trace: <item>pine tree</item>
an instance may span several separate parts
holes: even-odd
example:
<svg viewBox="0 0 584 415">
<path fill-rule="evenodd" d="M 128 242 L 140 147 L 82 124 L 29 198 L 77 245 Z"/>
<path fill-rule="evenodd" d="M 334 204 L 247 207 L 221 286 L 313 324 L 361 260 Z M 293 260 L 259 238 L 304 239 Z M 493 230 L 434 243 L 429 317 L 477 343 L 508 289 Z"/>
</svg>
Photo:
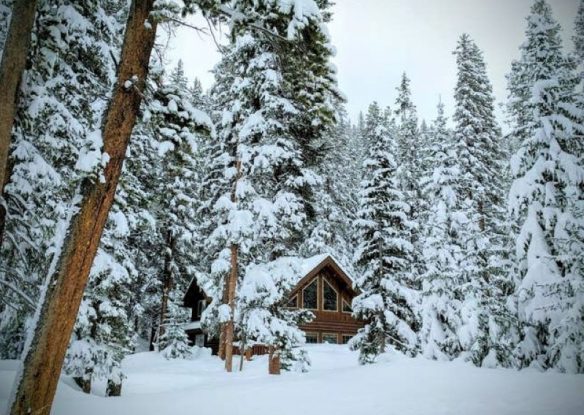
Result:
<svg viewBox="0 0 584 415">
<path fill-rule="evenodd" d="M 314 146 L 334 119 L 331 95 L 334 82 L 327 59 L 332 52 L 320 22 L 321 16 L 308 9 L 303 21 L 289 20 L 293 5 L 264 4 L 265 8 L 241 2 L 238 11 L 247 16 L 262 15 L 264 26 L 289 38 L 285 44 L 262 31 L 237 24 L 231 34 L 232 43 L 224 52 L 224 56 L 216 71 L 217 83 L 212 92 L 213 100 L 220 112 L 218 134 L 220 143 L 213 151 L 216 160 L 209 180 L 217 180 L 205 209 L 212 209 L 215 219 L 210 231 L 206 246 L 211 248 L 210 270 L 201 275 L 201 284 L 211 290 L 214 299 L 205 314 L 205 326 L 217 327 L 218 323 L 224 323 L 220 343 L 224 345 L 227 371 L 231 369 L 231 352 L 236 308 L 235 295 L 248 266 L 268 263 L 282 256 L 296 254 L 304 237 L 305 222 L 314 217 L 314 187 L 322 182 L 312 167 L 317 159 Z M 269 311 L 275 316 L 284 316 L 277 308 L 284 305 L 275 300 Z M 273 344 L 275 358 L 284 358 L 281 345 Z M 288 319 L 287 324 L 295 326 L 295 319 Z M 241 336 L 245 336 L 245 327 L 241 327 Z"/>
<path fill-rule="evenodd" d="M 224 151 L 219 157 L 223 161 L 225 178 L 230 182 L 227 192 L 215 201 L 216 228 L 210 237 L 210 246 L 216 247 L 218 255 L 212 267 L 215 272 L 226 276 L 228 271 L 233 272 L 233 264 L 225 260 L 225 249 L 241 249 L 235 260 L 241 273 L 245 273 L 246 264 L 267 262 L 290 252 L 288 247 L 292 239 L 298 237 L 306 216 L 297 191 L 313 178 L 304 175 L 312 172 L 301 169 L 300 151 L 286 127 L 286 121 L 295 114 L 296 109 L 284 95 L 283 80 L 276 56 L 270 49 L 270 42 L 257 34 L 243 32 L 236 39 L 225 59 L 236 72 L 218 74 L 216 100 L 224 105 L 221 127 L 219 132 Z M 224 303 L 220 315 L 229 316 L 234 310 L 229 311 Z M 233 252 L 230 261 L 234 261 Z"/>
<path fill-rule="evenodd" d="M 579 60 L 581 66 L 584 61 L 584 1 L 581 0 L 580 3 L 575 21 L 574 29 L 573 42 L 574 42 L 576 55 Z"/>
<path fill-rule="evenodd" d="M 90 2 L 82 5 L 59 2 L 60 6 L 39 4 L 36 31 L 28 58 L 30 67 L 23 80 L 11 155 L 11 174 L 4 193 L 8 215 L 5 237 L 1 248 L 2 268 L 2 278 L 17 286 L 30 298 L 36 298 L 44 281 L 44 277 L 58 245 L 58 240 L 66 224 L 67 210 L 76 208 L 72 205 L 73 194 L 88 180 L 97 179 L 102 165 L 101 152 L 97 150 L 101 138 L 97 131 L 110 89 L 115 78 L 115 65 L 112 57 L 119 54 L 122 24 L 119 20 L 124 18 L 126 7 L 113 1 L 99 4 Z M 25 330 L 25 321 L 34 311 L 22 296 L 9 290 L 2 292 L 0 296 L 16 304 L 19 311 L 5 309 L 1 320 L 8 322 L 22 334 Z M 17 357 L 22 349 L 23 334 L 13 337 L 17 342 L 6 346 L 12 356 Z M 56 34 L 66 28 L 68 35 L 66 41 Z"/>
<path fill-rule="evenodd" d="M 183 327 L 188 320 L 188 316 L 184 308 L 180 304 L 185 291 L 184 285 L 174 288 L 169 297 L 168 309 L 165 323 L 165 329 L 159 340 L 159 348 L 163 356 L 168 359 L 181 359 L 188 358 L 191 354 L 188 337 Z"/>
<path fill-rule="evenodd" d="M 460 206 L 458 193 L 460 173 L 452 132 L 447 129 L 447 120 L 444 113 L 444 106 L 441 102 L 438 107 L 438 115 L 432 126 L 428 158 L 431 175 L 424 179 L 424 193 L 430 206 L 423 237 L 423 254 L 425 262 L 425 271 L 423 275 L 422 298 L 422 326 L 420 332 L 420 339 L 423 355 L 428 358 L 443 360 L 448 360 L 458 356 L 462 349 L 458 336 L 458 329 L 462 326 L 460 310 L 463 299 L 459 286 L 463 248 L 459 237 L 462 225 L 459 221 L 459 212 Z"/>
<path fill-rule="evenodd" d="M 496 360 L 491 355 L 498 347 L 500 333 L 498 317 L 504 313 L 502 300 L 494 303 L 493 299 L 502 298 L 503 293 L 498 290 L 505 284 L 499 280 L 507 278 L 502 271 L 501 248 L 497 239 L 504 229 L 505 223 L 503 196 L 505 183 L 501 180 L 505 155 L 501 150 L 501 134 L 494 115 L 494 99 L 482 53 L 466 33 L 460 37 L 455 53 L 458 69 L 458 76 L 455 92 L 456 107 L 453 119 L 455 123 L 454 138 L 460 173 L 457 195 L 460 203 L 461 223 L 459 239 L 462 247 L 459 284 L 463 300 L 460 312 L 461 324 L 458 333 L 462 348 L 475 364 L 480 365 L 488 358 L 489 364 Z"/>
<path fill-rule="evenodd" d="M 355 218 L 358 205 L 356 194 L 360 177 L 359 157 L 354 157 L 354 152 L 358 145 L 355 141 L 354 133 L 345 110 L 343 108 L 338 111 L 339 115 L 339 121 L 326 140 L 325 155 L 315 170 L 323 179 L 317 190 L 319 196 L 315 202 L 316 214 L 315 223 L 302 245 L 300 252 L 302 256 L 309 257 L 319 254 L 328 253 L 334 256 L 346 269 L 351 269 L 354 238 L 351 225 Z"/>
<path fill-rule="evenodd" d="M 351 342 L 351 348 L 360 350 L 360 363 L 370 363 L 390 345 L 401 351 L 415 356 L 418 349 L 416 332 L 419 324 L 416 312 L 417 292 L 411 285 L 409 274 L 414 249 L 411 242 L 411 223 L 408 219 L 409 206 L 405 194 L 401 191 L 397 173 L 398 166 L 396 160 L 397 147 L 389 129 L 388 121 L 382 114 L 378 105 L 375 103 L 370 106 L 366 121 L 366 130 L 367 138 L 370 143 L 369 156 L 364 164 L 365 172 L 361 187 L 360 198 L 360 207 L 355 225 L 360 240 L 355 256 L 355 265 L 360 276 L 356 283 L 362 293 L 353 300 L 353 309 L 356 316 L 368 321 Z"/>
<path fill-rule="evenodd" d="M 516 221 L 515 279 L 516 287 L 514 297 L 519 321 L 520 339 L 515 352 L 521 367 L 554 368 L 569 372 L 582 372 L 584 327 L 582 316 L 582 253 L 584 249 L 582 229 L 582 198 L 584 172 L 578 136 L 582 133 L 582 118 L 574 103 L 574 88 L 577 82 L 573 61 L 564 56 L 559 35 L 560 27 L 553 17 L 551 9 L 545 1 L 539 0 L 532 5 L 526 32 L 526 40 L 520 48 L 522 58 L 514 64 L 509 80 L 510 109 L 514 122 L 512 135 L 519 145 L 512 158 L 511 167 L 514 179 L 509 196 L 510 209 Z"/>
</svg>

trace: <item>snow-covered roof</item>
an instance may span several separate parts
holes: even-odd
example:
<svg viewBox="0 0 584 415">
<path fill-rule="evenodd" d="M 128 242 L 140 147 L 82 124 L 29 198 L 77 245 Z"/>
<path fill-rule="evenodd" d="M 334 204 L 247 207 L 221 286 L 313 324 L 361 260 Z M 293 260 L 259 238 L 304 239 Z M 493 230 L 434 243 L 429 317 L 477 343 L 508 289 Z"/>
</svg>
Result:
<svg viewBox="0 0 584 415">
<path fill-rule="evenodd" d="M 315 268 L 329 257 L 344 273 L 350 280 L 354 282 L 354 278 L 351 275 L 333 255 L 329 254 L 319 254 L 312 257 L 308 258 L 302 260 L 301 265 L 301 278 L 305 276 L 309 273 Z"/>
<path fill-rule="evenodd" d="M 183 326 L 183 329 L 186 330 L 192 330 L 201 329 L 201 322 L 199 321 L 192 321 L 187 323 L 186 322 Z"/>
</svg>

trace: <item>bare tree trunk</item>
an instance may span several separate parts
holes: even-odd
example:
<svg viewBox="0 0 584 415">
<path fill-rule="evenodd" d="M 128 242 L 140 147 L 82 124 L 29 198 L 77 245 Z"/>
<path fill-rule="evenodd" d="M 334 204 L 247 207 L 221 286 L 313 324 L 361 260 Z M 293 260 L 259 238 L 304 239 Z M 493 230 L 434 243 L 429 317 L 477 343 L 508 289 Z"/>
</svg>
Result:
<svg viewBox="0 0 584 415">
<path fill-rule="evenodd" d="M 40 309 L 39 319 L 33 334 L 31 346 L 27 351 L 21 371 L 18 375 L 11 407 L 11 415 L 23 415 L 33 413 L 37 415 L 50 413 L 64 357 L 88 277 L 115 194 L 127 148 L 139 109 L 148 71 L 148 65 L 156 34 L 156 22 L 150 18 L 154 0 L 134 0 L 131 5 L 116 83 L 105 117 L 103 129 L 103 151 L 109 155 L 109 161 L 102 173 L 105 180 L 86 183 L 83 189 L 83 196 L 78 212 L 72 220 L 55 268 Z"/>
<path fill-rule="evenodd" d="M 159 342 L 164 332 L 165 321 L 168 308 L 169 294 L 172 288 L 173 283 L 172 268 L 172 263 L 174 247 L 174 239 L 170 230 L 167 230 L 166 243 L 165 262 L 163 272 L 163 281 L 161 303 L 159 322 L 158 340 Z"/>
<path fill-rule="evenodd" d="M 231 248 L 231 268 L 228 283 L 228 302 L 231 314 L 229 320 L 225 326 L 225 368 L 227 372 L 232 372 L 233 347 L 234 331 L 234 319 L 235 299 L 235 295 L 238 273 L 238 245 L 232 243 Z"/>
<path fill-rule="evenodd" d="M 3 50 L 2 60 L 0 64 L 0 182 L 0 195 L 4 194 L 4 186 L 9 181 L 10 172 L 8 161 L 13 126 L 18 96 L 18 89 L 26 63 L 35 15 L 37 0 L 13 0 L 11 20 Z M 6 211 L 2 203 L 0 206 L 0 244 L 2 243 Z"/>
<path fill-rule="evenodd" d="M 227 282 L 227 300 L 230 310 L 230 319 L 225 325 L 224 333 L 225 353 L 225 368 L 227 372 L 232 372 L 233 349 L 234 327 L 235 295 L 238 277 L 238 258 L 239 246 L 236 244 L 232 244 L 230 248 L 231 251 L 230 258 L 231 265 L 230 272 Z M 237 187 L 241 174 L 241 161 L 236 159 L 236 174 L 231 196 L 232 203 L 237 203 Z"/>
</svg>

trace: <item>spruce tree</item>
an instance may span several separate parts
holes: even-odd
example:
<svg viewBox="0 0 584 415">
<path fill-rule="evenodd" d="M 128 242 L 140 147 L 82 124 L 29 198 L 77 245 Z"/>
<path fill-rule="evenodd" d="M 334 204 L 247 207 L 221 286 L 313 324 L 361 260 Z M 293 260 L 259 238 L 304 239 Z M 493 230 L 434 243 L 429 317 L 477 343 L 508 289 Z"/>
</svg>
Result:
<svg viewBox="0 0 584 415">
<path fill-rule="evenodd" d="M 449 360 L 459 355 L 462 349 L 457 332 L 461 325 L 460 308 L 464 298 L 459 287 L 463 249 L 459 236 L 462 230 L 459 215 L 460 205 L 459 201 L 460 173 L 452 132 L 447 128 L 447 120 L 444 113 L 444 106 L 441 102 L 438 106 L 438 115 L 431 128 L 428 161 L 431 174 L 424 179 L 424 193 L 429 205 L 423 237 L 423 253 L 425 264 L 425 270 L 423 277 L 421 310 L 422 326 L 420 332 L 420 340 L 423 355 L 428 358 L 443 360 Z"/>
<path fill-rule="evenodd" d="M 514 278 L 516 282 L 514 300 L 519 321 L 520 340 L 515 351 L 520 367 L 553 368 L 569 372 L 582 372 L 584 327 L 582 315 L 582 253 L 584 249 L 582 227 L 582 197 L 584 173 L 581 154 L 582 119 L 575 109 L 574 88 L 577 82 L 573 62 L 562 53 L 560 26 L 553 18 L 551 9 L 545 1 L 539 0 L 533 4 L 527 21 L 526 40 L 520 48 L 522 58 L 514 64 L 509 80 L 510 110 L 514 121 L 512 134 L 519 145 L 511 161 L 511 168 L 514 179 L 509 196 L 509 208 L 515 219 L 516 239 Z"/>
<path fill-rule="evenodd" d="M 486 357 L 491 362 L 499 341 L 498 316 L 505 313 L 502 300 L 494 303 L 492 299 L 503 298 L 498 289 L 503 284 L 498 281 L 507 277 L 500 268 L 502 264 L 501 255 L 497 239 L 505 225 L 503 197 L 505 183 L 501 180 L 505 155 L 501 150 L 501 134 L 495 119 L 492 87 L 486 73 L 486 67 L 482 53 L 466 33 L 460 37 L 455 53 L 458 70 L 455 92 L 456 109 L 453 118 L 455 123 L 454 138 L 459 167 L 459 186 L 457 190 L 461 215 L 461 230 L 459 237 L 462 249 L 459 284 L 463 300 L 460 311 L 461 325 L 458 331 L 459 340 L 466 355 L 477 365 L 482 365 Z"/>
<path fill-rule="evenodd" d="M 412 223 L 408 219 L 409 206 L 406 195 L 401 189 L 397 174 L 398 166 L 396 160 L 397 147 L 389 127 L 389 122 L 375 102 L 369 108 L 366 121 L 366 135 L 370 144 L 368 157 L 364 164 L 365 171 L 360 192 L 360 207 L 355 225 L 359 241 L 355 256 L 355 264 L 359 277 L 356 282 L 362 293 L 353 300 L 354 315 L 368 321 L 351 342 L 351 348 L 360 350 L 360 363 L 370 363 L 389 346 L 414 356 L 418 351 L 417 336 L 418 325 L 417 308 L 417 291 L 411 286 L 410 269 L 414 249 L 411 240 Z"/>
</svg>

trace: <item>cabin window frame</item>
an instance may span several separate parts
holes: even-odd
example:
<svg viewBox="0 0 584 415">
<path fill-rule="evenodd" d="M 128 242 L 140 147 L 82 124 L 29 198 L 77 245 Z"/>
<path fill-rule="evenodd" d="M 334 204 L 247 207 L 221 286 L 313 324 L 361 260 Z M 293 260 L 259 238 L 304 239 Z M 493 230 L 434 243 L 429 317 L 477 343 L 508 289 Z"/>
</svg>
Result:
<svg viewBox="0 0 584 415">
<path fill-rule="evenodd" d="M 348 343 L 355 335 L 356 334 L 352 334 L 342 333 L 341 336 L 341 344 L 348 344 Z M 346 343 L 344 340 L 345 337 L 347 337 L 349 338 Z"/>
<path fill-rule="evenodd" d="M 307 344 L 319 344 L 319 333 L 317 332 L 305 332 L 306 345 Z M 316 342 L 308 342 L 308 338 L 309 336 L 314 337 L 315 341 Z"/>
<path fill-rule="evenodd" d="M 322 290 L 321 294 L 322 300 L 322 311 L 335 313 L 339 311 L 339 298 L 341 298 L 341 296 L 338 290 L 329 282 L 327 277 L 323 276 L 322 279 L 323 283 L 322 284 Z M 325 284 L 329 284 L 327 285 L 335 292 L 336 296 L 336 306 L 335 310 L 331 310 L 325 309 L 325 299 L 324 295 L 325 289 Z"/>
<path fill-rule="evenodd" d="M 342 298 L 341 305 L 341 312 L 347 314 L 351 315 L 353 313 L 352 306 L 351 302 L 344 298 Z M 344 304 L 347 304 L 351 310 L 352 311 L 345 311 L 344 306 Z"/>
<path fill-rule="evenodd" d="M 300 295 L 297 293 L 291 298 L 290 298 L 286 304 L 286 308 L 293 309 L 298 309 L 299 307 L 299 299 Z M 295 305 L 294 306 L 290 306 L 290 303 L 294 300 Z"/>
<path fill-rule="evenodd" d="M 328 332 L 323 332 L 321 336 L 321 343 L 334 344 L 339 344 L 339 337 L 338 333 Z M 335 336 L 336 339 L 334 343 L 331 343 L 325 342 L 325 336 Z"/>
<path fill-rule="evenodd" d="M 313 279 L 302 288 L 302 309 L 304 309 L 314 311 L 318 311 L 319 309 L 320 304 L 319 297 L 319 288 L 318 277 L 314 277 Z M 305 307 L 305 291 L 314 283 L 316 283 L 316 308 L 311 308 Z"/>
</svg>

